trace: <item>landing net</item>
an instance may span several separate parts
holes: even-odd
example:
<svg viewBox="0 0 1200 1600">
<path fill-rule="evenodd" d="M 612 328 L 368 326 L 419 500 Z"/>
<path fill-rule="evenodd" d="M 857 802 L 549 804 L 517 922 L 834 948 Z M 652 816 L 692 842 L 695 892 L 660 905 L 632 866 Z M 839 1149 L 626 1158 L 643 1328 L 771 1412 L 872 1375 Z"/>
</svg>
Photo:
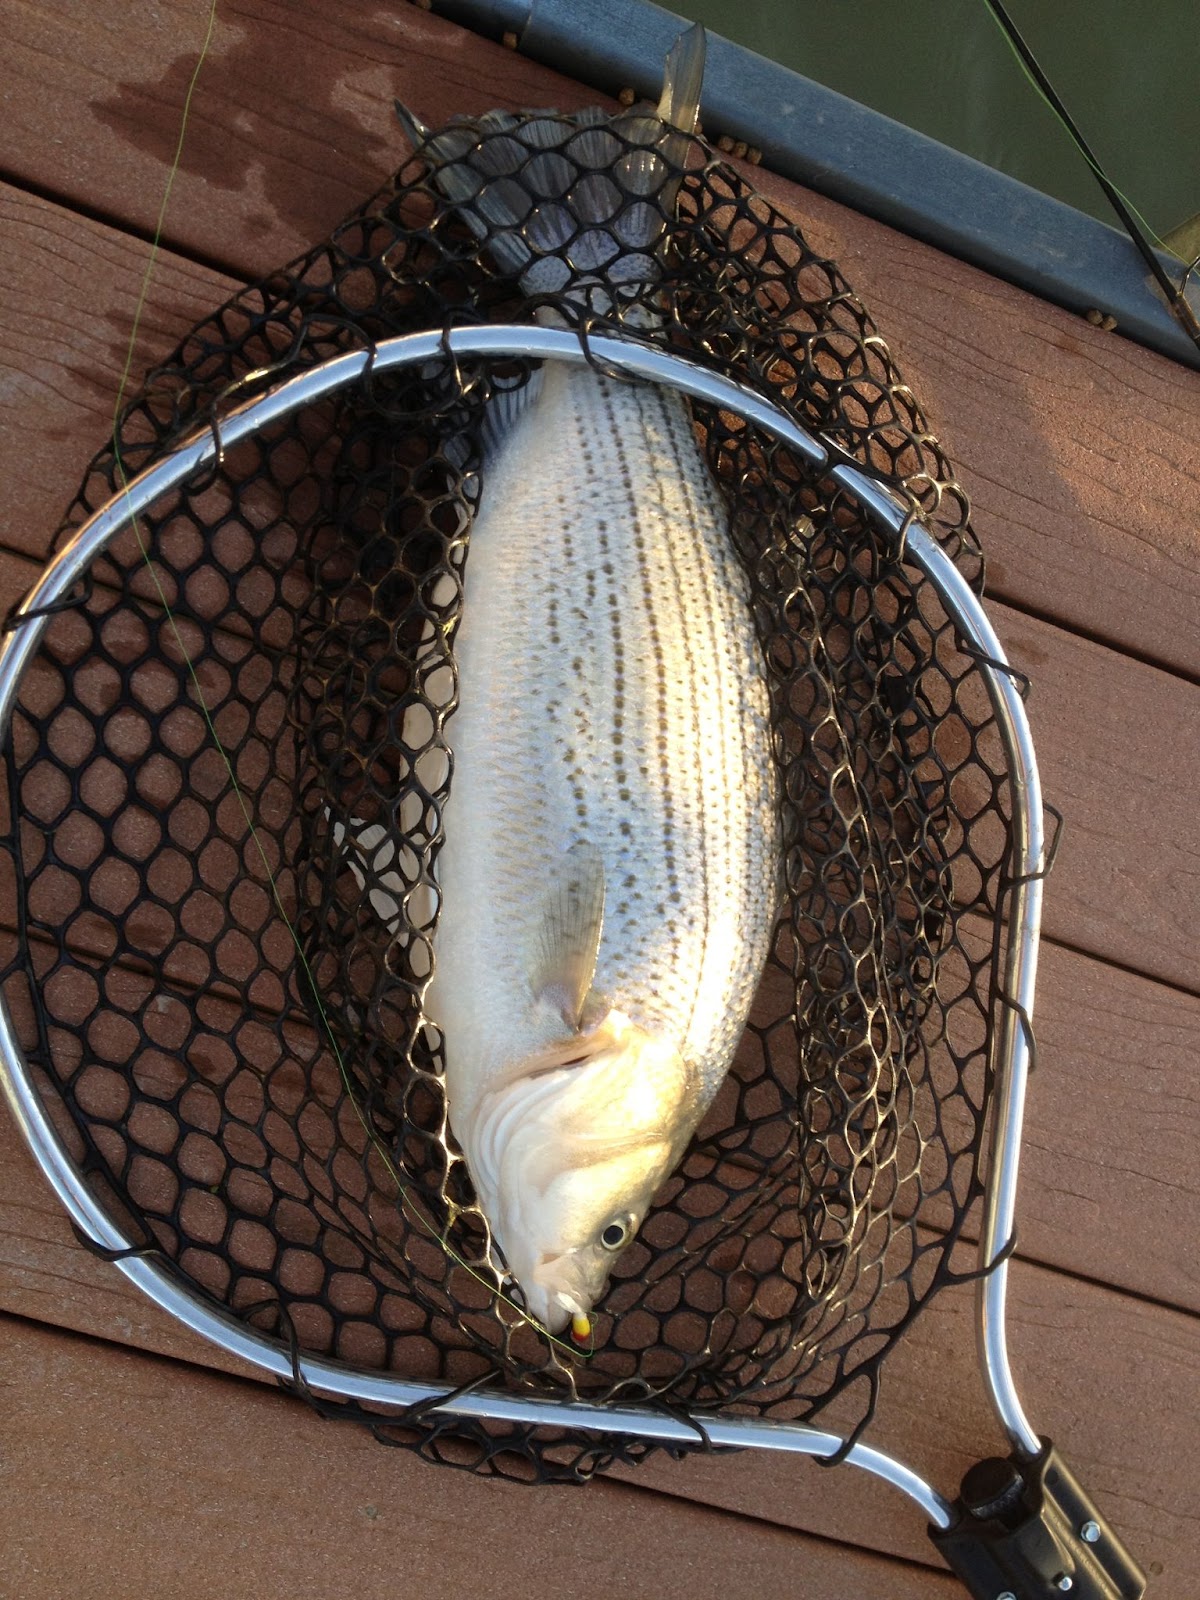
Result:
<svg viewBox="0 0 1200 1600">
<path fill-rule="evenodd" d="M 955 1275 L 960 1235 L 976 1223 L 1009 817 L 1003 760 L 978 662 L 959 644 L 931 585 L 869 525 L 852 499 L 738 416 L 692 407 L 748 575 L 769 675 L 780 756 L 786 891 L 772 956 L 727 1084 L 598 1305 L 590 1350 L 546 1337 L 520 1314 L 447 1124 L 440 1055 L 421 1014 L 436 933 L 422 918 L 439 846 L 454 722 L 444 697 L 473 516 L 487 489 L 480 434 L 489 395 L 530 375 L 521 361 L 463 364 L 448 356 L 398 375 L 376 375 L 225 452 L 218 468 L 158 504 L 93 562 L 84 591 L 53 617 L 20 687 L 8 745 L 4 838 L 21 930 L 2 980 L 30 1065 L 91 1185 L 131 1238 L 285 1350 L 325 1353 L 357 1370 L 587 1399 L 808 1420 L 836 1399 L 838 1423 L 851 1432 L 872 1414 L 882 1360 L 929 1297 Z M 665 227 L 653 275 L 632 284 L 613 268 L 585 309 L 571 294 L 574 235 L 538 298 L 521 292 L 497 242 L 467 228 L 421 155 L 307 255 L 245 290 L 197 326 L 128 406 L 63 521 L 60 543 L 130 477 L 255 393 L 331 355 L 414 330 L 555 316 L 591 336 L 626 332 L 747 382 L 904 495 L 977 587 L 982 573 L 963 491 L 862 304 L 798 229 L 699 141 L 684 141 L 656 192 L 610 180 L 613 262 L 633 211 L 657 204 Z M 436 1460 L 524 1479 L 579 1478 L 649 1445 L 312 1399 Z M 505 138 L 506 183 L 545 194 L 547 145 L 571 168 L 575 124 L 538 112 L 491 138 Z M 339 840 L 351 822 L 379 847 L 362 890 Z M 399 925 L 380 914 L 379 879 L 404 882 Z M 615 151 L 638 144 L 636 118 L 605 124 Z"/>
</svg>

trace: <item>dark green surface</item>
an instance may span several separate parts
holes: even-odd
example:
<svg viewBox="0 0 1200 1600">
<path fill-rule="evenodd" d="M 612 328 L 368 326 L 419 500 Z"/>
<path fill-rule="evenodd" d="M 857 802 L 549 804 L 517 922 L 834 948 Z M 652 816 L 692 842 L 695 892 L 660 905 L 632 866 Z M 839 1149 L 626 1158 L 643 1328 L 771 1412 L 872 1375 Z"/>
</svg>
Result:
<svg viewBox="0 0 1200 1600">
<path fill-rule="evenodd" d="M 672 9 L 763 55 L 1113 224 L 1113 214 L 1082 157 L 1027 79 L 982 0 L 748 0 L 666 0 Z M 1160 235 L 1200 210 L 1200 7 L 1195 0 L 1006 0 L 1007 7 L 1110 177 Z"/>
</svg>

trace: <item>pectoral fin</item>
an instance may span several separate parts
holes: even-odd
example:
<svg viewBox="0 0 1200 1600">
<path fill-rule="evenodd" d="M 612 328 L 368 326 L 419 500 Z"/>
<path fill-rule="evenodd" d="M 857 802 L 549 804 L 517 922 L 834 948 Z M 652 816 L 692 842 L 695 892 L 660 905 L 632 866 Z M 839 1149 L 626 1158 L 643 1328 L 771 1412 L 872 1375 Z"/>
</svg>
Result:
<svg viewBox="0 0 1200 1600">
<path fill-rule="evenodd" d="M 553 1006 L 573 1031 L 579 1031 L 605 1013 L 608 1005 L 592 992 L 603 926 L 605 895 L 605 875 L 602 857 L 596 847 L 583 843 L 573 846 L 561 860 L 558 871 L 544 895 L 535 925 L 529 964 L 531 993 Z"/>
</svg>

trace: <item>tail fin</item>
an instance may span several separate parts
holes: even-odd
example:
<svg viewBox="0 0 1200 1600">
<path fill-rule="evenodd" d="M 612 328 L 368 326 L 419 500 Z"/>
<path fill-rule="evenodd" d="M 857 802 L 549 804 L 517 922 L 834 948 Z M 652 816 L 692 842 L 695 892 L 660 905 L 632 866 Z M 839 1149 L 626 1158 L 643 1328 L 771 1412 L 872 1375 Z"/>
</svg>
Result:
<svg viewBox="0 0 1200 1600">
<path fill-rule="evenodd" d="M 666 57 L 663 92 L 658 107 L 659 118 L 667 124 L 688 134 L 694 133 L 698 125 L 701 93 L 706 54 L 706 37 L 704 27 L 697 23 L 677 39 Z"/>
<path fill-rule="evenodd" d="M 639 285 L 657 276 L 655 252 L 673 210 L 698 112 L 705 51 L 704 29 L 697 25 L 679 38 L 667 58 L 663 94 L 656 112 L 640 107 L 612 117 L 593 107 L 565 117 L 552 112 L 494 113 L 454 122 L 431 136 L 403 107 L 396 107 L 406 130 L 429 162 L 433 181 L 460 213 L 503 271 L 516 275 L 527 296 L 558 294 L 583 299 L 599 285 Z"/>
</svg>

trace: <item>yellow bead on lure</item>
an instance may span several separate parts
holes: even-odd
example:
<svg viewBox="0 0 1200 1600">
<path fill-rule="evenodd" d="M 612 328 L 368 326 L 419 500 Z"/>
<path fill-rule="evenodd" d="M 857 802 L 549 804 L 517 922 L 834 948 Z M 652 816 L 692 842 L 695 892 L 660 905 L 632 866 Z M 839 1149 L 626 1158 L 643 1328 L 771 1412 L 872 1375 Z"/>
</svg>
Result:
<svg viewBox="0 0 1200 1600">
<path fill-rule="evenodd" d="M 549 1329 L 588 1339 L 590 1311 L 719 1087 L 734 1053 L 769 946 L 780 856 L 765 667 L 724 505 L 698 447 L 686 402 L 673 390 L 611 378 L 585 366 L 549 363 L 522 388 L 491 403 L 480 509 L 472 529 L 455 653 L 460 704 L 447 725 L 453 766 L 437 872 L 440 903 L 426 1013 L 443 1035 L 448 1112 L 482 1207 L 530 1313 Z M 548 116 L 520 122 L 501 113 L 449 127 L 423 143 L 438 185 L 526 292 L 596 297 L 654 279 L 666 186 L 698 111 L 704 34 L 694 29 L 671 53 L 660 114 L 580 112 L 572 127 Z"/>
</svg>

